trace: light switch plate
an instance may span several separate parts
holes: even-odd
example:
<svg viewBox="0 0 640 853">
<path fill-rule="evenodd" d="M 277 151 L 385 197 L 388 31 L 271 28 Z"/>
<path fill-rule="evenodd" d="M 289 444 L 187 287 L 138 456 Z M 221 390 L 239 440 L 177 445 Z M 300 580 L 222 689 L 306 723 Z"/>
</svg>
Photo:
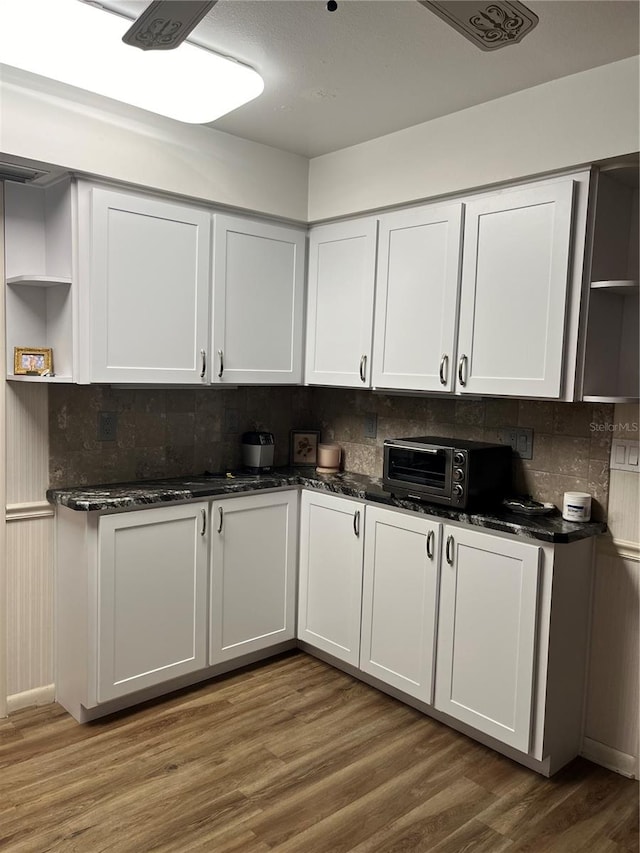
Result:
<svg viewBox="0 0 640 853">
<path fill-rule="evenodd" d="M 377 413 L 366 413 L 364 416 L 364 437 L 374 439 L 377 437 Z"/>
<path fill-rule="evenodd" d="M 611 446 L 610 465 L 610 469 L 615 470 L 619 470 L 630 471 L 638 473 L 640 469 L 639 455 L 640 451 L 640 443 L 637 442 L 614 438 Z"/>
<path fill-rule="evenodd" d="M 515 427 L 506 427 L 498 430 L 498 436 L 501 443 L 511 446 L 515 455 L 522 459 L 533 459 L 533 429 L 529 428 Z"/>
</svg>

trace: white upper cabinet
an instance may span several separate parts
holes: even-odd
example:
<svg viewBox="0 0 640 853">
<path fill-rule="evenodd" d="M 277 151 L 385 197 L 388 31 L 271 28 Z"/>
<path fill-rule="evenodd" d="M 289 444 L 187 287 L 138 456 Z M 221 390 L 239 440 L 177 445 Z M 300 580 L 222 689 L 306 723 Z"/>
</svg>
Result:
<svg viewBox="0 0 640 853">
<path fill-rule="evenodd" d="M 370 387 L 377 223 L 375 217 L 315 227 L 310 230 L 309 256 L 306 358 L 305 381 L 310 384 L 356 387 Z"/>
<path fill-rule="evenodd" d="M 534 185 L 514 192 L 505 192 L 471 201 L 466 205 L 457 372 L 458 389 L 461 393 L 556 398 L 562 394 L 563 364 L 567 294 L 571 263 L 572 213 L 574 190 L 573 180 Z"/>
<path fill-rule="evenodd" d="M 462 204 L 422 207 L 381 216 L 379 222 L 379 241 L 376 290 L 373 380 L 374 387 L 424 391 L 452 391 L 460 269 Z"/>
<path fill-rule="evenodd" d="M 84 328 L 89 337 L 81 351 L 88 355 L 87 374 L 83 381 L 200 384 L 206 381 L 209 320 L 209 268 L 211 216 L 206 210 L 148 197 L 93 187 L 85 191 L 90 193 L 89 217 L 80 216 L 80 241 Z"/>
<path fill-rule="evenodd" d="M 305 232 L 249 219 L 216 214 L 214 218 L 213 315 L 213 338 L 214 348 L 211 381 L 235 384 L 247 383 L 293 384 L 302 382 L 302 356 Z"/>
</svg>

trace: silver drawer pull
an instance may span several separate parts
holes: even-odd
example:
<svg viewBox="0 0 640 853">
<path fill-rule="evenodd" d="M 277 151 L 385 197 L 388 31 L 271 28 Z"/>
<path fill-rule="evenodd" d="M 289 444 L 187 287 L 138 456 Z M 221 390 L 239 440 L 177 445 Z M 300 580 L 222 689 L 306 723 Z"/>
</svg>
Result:
<svg viewBox="0 0 640 853">
<path fill-rule="evenodd" d="M 358 509 L 354 514 L 353 523 L 353 527 L 355 536 L 359 538 L 360 528 L 360 512 Z"/>
<path fill-rule="evenodd" d="M 466 373 L 467 361 L 467 356 L 463 354 L 459 360 L 458 371 L 458 376 L 459 382 L 462 387 L 466 386 L 466 380 L 464 377 L 464 373 Z"/>
<path fill-rule="evenodd" d="M 206 534 L 207 520 L 206 510 L 205 509 L 201 509 L 202 526 L 201 527 L 200 535 L 203 536 Z"/>
<path fill-rule="evenodd" d="M 361 357 L 359 371 L 360 378 L 363 383 L 366 382 L 366 371 L 367 355 L 363 354 Z"/>
<path fill-rule="evenodd" d="M 448 367 L 448 354 L 443 354 L 440 362 L 439 375 L 440 382 L 443 386 L 447 384 L 447 379 L 445 376 L 445 367 Z"/>
<path fill-rule="evenodd" d="M 217 529 L 217 533 L 221 533 L 222 532 L 223 524 L 223 509 L 222 507 L 218 507 L 219 519 L 219 523 Z"/>
<path fill-rule="evenodd" d="M 434 554 L 433 549 L 434 541 L 435 537 L 433 529 L 432 531 L 429 531 L 426 542 L 426 549 L 427 555 L 429 559 L 433 559 Z"/>
<path fill-rule="evenodd" d="M 219 348 L 218 353 L 220 365 L 220 366 L 218 374 L 218 378 L 222 378 L 224 370 L 224 361 L 223 350 Z"/>
<path fill-rule="evenodd" d="M 453 555 L 452 551 L 454 544 L 454 539 L 452 535 L 448 535 L 446 543 L 446 560 L 449 565 L 453 566 Z"/>
<path fill-rule="evenodd" d="M 200 350 L 201 357 L 201 367 L 200 378 L 204 378 L 206 374 L 206 350 L 202 349 Z"/>
</svg>

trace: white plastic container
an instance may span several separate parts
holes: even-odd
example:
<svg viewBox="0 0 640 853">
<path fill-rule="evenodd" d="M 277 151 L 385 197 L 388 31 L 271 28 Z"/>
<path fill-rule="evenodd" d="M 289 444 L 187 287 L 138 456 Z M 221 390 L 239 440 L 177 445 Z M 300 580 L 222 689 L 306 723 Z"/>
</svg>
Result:
<svg viewBox="0 0 640 853">
<path fill-rule="evenodd" d="M 579 492 L 564 492 L 562 518 L 568 521 L 581 522 L 589 521 L 591 517 L 591 503 L 592 499 L 590 494 Z"/>
</svg>

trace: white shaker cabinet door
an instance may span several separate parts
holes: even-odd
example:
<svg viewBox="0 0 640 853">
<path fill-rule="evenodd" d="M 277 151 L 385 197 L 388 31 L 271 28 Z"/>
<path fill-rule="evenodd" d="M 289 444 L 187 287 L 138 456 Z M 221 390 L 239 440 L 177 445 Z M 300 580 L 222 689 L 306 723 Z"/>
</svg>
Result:
<svg viewBox="0 0 640 853">
<path fill-rule="evenodd" d="M 207 381 L 206 367 L 209 333 L 209 272 L 211 215 L 205 211 L 150 198 L 93 187 L 91 191 L 91 215 L 90 236 L 80 243 L 90 247 L 90 261 L 88 298 L 90 367 L 89 382 L 202 384 Z"/>
<path fill-rule="evenodd" d="M 302 358 L 305 240 L 305 232 L 287 227 L 216 214 L 214 218 L 213 363 L 211 380 L 215 383 L 248 384 L 298 384 L 302 382 Z"/>
<path fill-rule="evenodd" d="M 410 390 L 451 391 L 453 387 L 455 347 L 461 255 L 462 204 L 429 206 L 385 215 L 380 218 L 375 320 L 373 383 L 374 387 Z"/>
<path fill-rule="evenodd" d="M 214 502 L 212 506 L 212 532 L 210 607 L 210 638 L 209 663 L 214 664 L 233 659 L 243 654 L 260 650 L 295 637 L 295 619 L 297 560 L 297 521 L 298 491 L 285 491 L 266 495 L 257 494 Z"/>
<path fill-rule="evenodd" d="M 306 357 L 305 378 L 307 384 L 355 387 L 369 387 L 371 383 L 371 357 L 376 256 L 377 219 L 368 218 L 311 228 L 309 242 L 309 254 Z"/>
<path fill-rule="evenodd" d="M 436 615 L 440 556 L 441 524 L 428 519 L 398 513 L 381 508 L 366 506 L 366 519 L 360 669 L 424 702 L 432 705 L 435 650 Z"/>
<path fill-rule="evenodd" d="M 531 734 L 538 590 L 540 567 L 540 547 L 531 544 L 508 540 L 474 530 L 445 526 L 440 594 L 435 708 L 525 753 L 529 751 Z"/>
<path fill-rule="evenodd" d="M 569 278 L 574 185 L 572 181 L 552 182 L 469 202 L 466 206 L 457 371 L 457 390 L 463 393 L 554 398 L 561 396 L 567 291 Z"/>
<path fill-rule="evenodd" d="M 298 619 L 298 638 L 354 666 L 359 664 L 362 588 L 362 570 L 364 523 L 364 504 L 332 495 L 303 491 L 301 504 Z"/>
<path fill-rule="evenodd" d="M 206 667 L 207 503 L 200 502 L 181 506 L 159 507 L 101 517 L 99 521 L 97 631 L 97 701 L 104 702 Z"/>
</svg>

